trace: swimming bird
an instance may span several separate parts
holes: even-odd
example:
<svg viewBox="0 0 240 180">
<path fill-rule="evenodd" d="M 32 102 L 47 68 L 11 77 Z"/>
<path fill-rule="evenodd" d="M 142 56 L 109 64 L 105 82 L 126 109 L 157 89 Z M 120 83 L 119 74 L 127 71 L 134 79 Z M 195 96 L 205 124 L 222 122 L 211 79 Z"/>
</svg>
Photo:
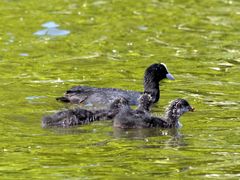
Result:
<svg viewBox="0 0 240 180">
<path fill-rule="evenodd" d="M 113 119 L 116 114 L 118 113 L 121 108 L 121 106 L 123 106 L 129 102 L 126 99 L 122 98 L 118 99 L 117 99 L 111 104 L 109 109 L 93 110 L 88 110 L 80 108 L 79 107 L 74 109 L 63 110 L 51 115 L 44 116 L 42 119 L 42 126 L 43 128 L 52 127 L 69 127 L 73 126 L 80 125 L 88 124 L 95 121 L 104 120 L 108 120 Z"/>
<path fill-rule="evenodd" d="M 42 127 L 50 127 L 54 126 L 65 127 L 88 124 L 95 121 L 104 120 L 109 120 L 113 119 L 113 126 L 120 128 L 149 128 L 153 127 L 168 128 L 178 128 L 181 126 L 179 122 L 180 116 L 186 112 L 190 111 L 194 111 L 194 107 L 193 109 L 186 100 L 182 99 L 177 99 L 171 102 L 167 109 L 166 108 L 165 117 L 161 118 L 150 115 L 150 108 L 152 104 L 152 99 L 151 95 L 144 93 L 139 99 L 139 105 L 135 111 L 131 108 L 128 100 L 124 98 L 120 98 L 115 100 L 111 105 L 109 109 L 95 110 L 87 110 L 79 108 L 68 110 L 60 111 L 52 115 L 47 116 L 43 117 L 42 122 Z"/>
<path fill-rule="evenodd" d="M 90 105 L 95 106 L 105 107 L 109 108 L 110 104 L 115 100 L 119 98 L 124 98 L 128 100 L 131 106 L 132 105 L 138 105 L 138 101 L 137 100 L 143 93 L 147 93 L 151 95 L 153 103 L 159 102 L 158 101 L 160 97 L 160 93 L 159 82 L 164 79 L 166 78 L 171 80 L 175 80 L 174 79 L 173 75 L 169 72 L 167 67 L 165 64 L 161 63 L 151 64 L 145 71 L 144 76 L 144 92 L 140 92 L 128 90 L 124 90 L 115 88 L 100 88 L 85 86 L 78 86 L 74 87 L 67 91 L 66 92 L 63 97 L 59 97 L 55 99 L 64 102 L 68 102 L 76 104 Z"/>
<path fill-rule="evenodd" d="M 180 116 L 189 111 L 194 111 L 194 107 L 193 109 L 188 102 L 184 99 L 177 99 L 171 102 L 167 109 L 166 108 L 165 116 L 160 118 L 161 117 L 156 117 L 151 115 L 149 111 L 149 109 L 151 105 L 152 100 L 150 95 L 148 94 L 143 94 L 140 99 L 140 106 L 135 110 L 131 109 L 131 107 L 126 103 L 119 106 L 120 109 L 114 118 L 113 126 L 115 127 L 127 129 L 132 128 L 149 128 L 153 127 L 168 128 L 177 128 L 181 127 L 181 125 L 179 121 Z"/>
</svg>

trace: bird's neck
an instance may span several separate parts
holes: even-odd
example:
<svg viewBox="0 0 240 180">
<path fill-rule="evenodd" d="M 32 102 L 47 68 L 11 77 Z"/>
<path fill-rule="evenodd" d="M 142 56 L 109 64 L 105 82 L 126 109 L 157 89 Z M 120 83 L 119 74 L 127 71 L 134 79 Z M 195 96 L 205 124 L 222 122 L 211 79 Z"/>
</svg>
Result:
<svg viewBox="0 0 240 180">
<path fill-rule="evenodd" d="M 179 123 L 179 119 L 181 115 L 178 111 L 179 110 L 175 109 L 168 108 L 165 113 L 165 119 L 167 122 L 171 127 L 178 127 L 182 125 Z"/>
<path fill-rule="evenodd" d="M 140 104 L 137 109 L 137 110 L 149 112 L 150 110 L 150 109 L 149 105 L 145 104 Z"/>
<path fill-rule="evenodd" d="M 145 80 L 144 85 L 144 93 L 150 94 L 152 98 L 152 102 L 154 103 L 158 101 L 160 97 L 160 93 L 159 82 L 151 80 Z"/>
</svg>

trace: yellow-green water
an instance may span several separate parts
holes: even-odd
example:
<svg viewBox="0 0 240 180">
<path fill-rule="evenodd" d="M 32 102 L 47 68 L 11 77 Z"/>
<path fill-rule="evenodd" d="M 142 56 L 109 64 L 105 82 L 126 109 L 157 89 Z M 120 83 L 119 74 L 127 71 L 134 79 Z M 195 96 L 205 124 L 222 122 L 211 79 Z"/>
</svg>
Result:
<svg viewBox="0 0 240 180">
<path fill-rule="evenodd" d="M 0 109 L 0 160 L 0 179 L 121 179 L 125 178 L 154 179 L 240 179 L 240 120 L 239 115 L 240 73 L 240 2 L 236 0 L 168 0 L 143 0 L 139 1 L 115 0 L 50 0 L 0 0 L 0 92 L 1 96 Z M 156 62 L 165 62 L 176 81 L 164 81 L 161 85 L 161 99 L 152 110 L 154 113 L 161 114 L 168 102 L 178 97 L 185 98 L 196 108 L 196 112 L 186 114 L 180 119 L 183 126 L 179 131 L 148 129 L 126 131 L 112 128 L 112 122 L 103 121 L 80 127 L 66 129 L 41 129 L 42 116 L 70 106 L 55 101 L 55 97 L 61 96 L 64 91 L 75 85 L 86 85 L 98 87 L 114 87 L 141 91 L 143 73 L 146 66 Z M 60 25 L 51 30 L 41 25 L 48 22 L 53 22 Z M 40 35 L 45 28 L 47 35 Z"/>
</svg>

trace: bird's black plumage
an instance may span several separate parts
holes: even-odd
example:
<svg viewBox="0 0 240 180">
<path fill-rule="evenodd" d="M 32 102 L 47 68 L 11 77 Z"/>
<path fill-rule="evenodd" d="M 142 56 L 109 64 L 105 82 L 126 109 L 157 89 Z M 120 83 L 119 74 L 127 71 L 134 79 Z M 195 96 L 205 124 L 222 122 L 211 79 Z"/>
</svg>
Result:
<svg viewBox="0 0 240 180">
<path fill-rule="evenodd" d="M 67 91 L 63 97 L 55 98 L 58 100 L 63 102 L 67 102 L 86 105 L 91 105 L 94 107 L 109 107 L 111 103 L 115 100 L 119 98 L 124 98 L 128 100 L 131 106 L 132 105 L 137 105 L 138 103 L 137 99 L 140 97 L 143 92 L 132 91 L 130 90 L 125 90 L 114 88 L 100 88 L 84 86 L 76 86 Z M 147 93 L 151 95 L 153 103 L 155 103 L 159 101 L 160 95 L 159 83 L 162 79 L 167 78 L 173 80 L 174 80 L 174 78 L 169 72 L 165 64 L 161 63 L 159 64 L 153 64 L 148 67 L 145 71 L 144 78 L 144 93 Z"/>
</svg>

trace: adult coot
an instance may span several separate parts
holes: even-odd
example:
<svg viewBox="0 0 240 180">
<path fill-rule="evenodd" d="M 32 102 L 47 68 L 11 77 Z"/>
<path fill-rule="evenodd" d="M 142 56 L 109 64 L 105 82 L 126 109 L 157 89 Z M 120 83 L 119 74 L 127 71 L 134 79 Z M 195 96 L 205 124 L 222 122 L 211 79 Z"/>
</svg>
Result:
<svg viewBox="0 0 240 180">
<path fill-rule="evenodd" d="M 125 90 L 113 88 L 99 88 L 84 86 L 76 86 L 67 91 L 66 92 L 64 96 L 56 98 L 58 100 L 64 102 L 69 102 L 78 104 L 81 103 L 84 105 L 88 105 L 104 107 L 109 107 L 112 102 L 116 99 L 120 98 L 124 98 L 128 100 L 131 106 L 132 105 L 137 105 L 138 103 L 137 99 L 139 98 L 142 93 L 143 92 L 138 92 L 129 90 Z M 148 67 L 145 71 L 144 78 L 144 93 L 147 93 L 151 95 L 153 103 L 155 103 L 159 100 L 160 96 L 160 94 L 159 83 L 162 79 L 167 78 L 171 80 L 174 80 L 174 78 L 168 70 L 165 64 L 161 63 L 159 64 L 153 64 Z"/>
</svg>

